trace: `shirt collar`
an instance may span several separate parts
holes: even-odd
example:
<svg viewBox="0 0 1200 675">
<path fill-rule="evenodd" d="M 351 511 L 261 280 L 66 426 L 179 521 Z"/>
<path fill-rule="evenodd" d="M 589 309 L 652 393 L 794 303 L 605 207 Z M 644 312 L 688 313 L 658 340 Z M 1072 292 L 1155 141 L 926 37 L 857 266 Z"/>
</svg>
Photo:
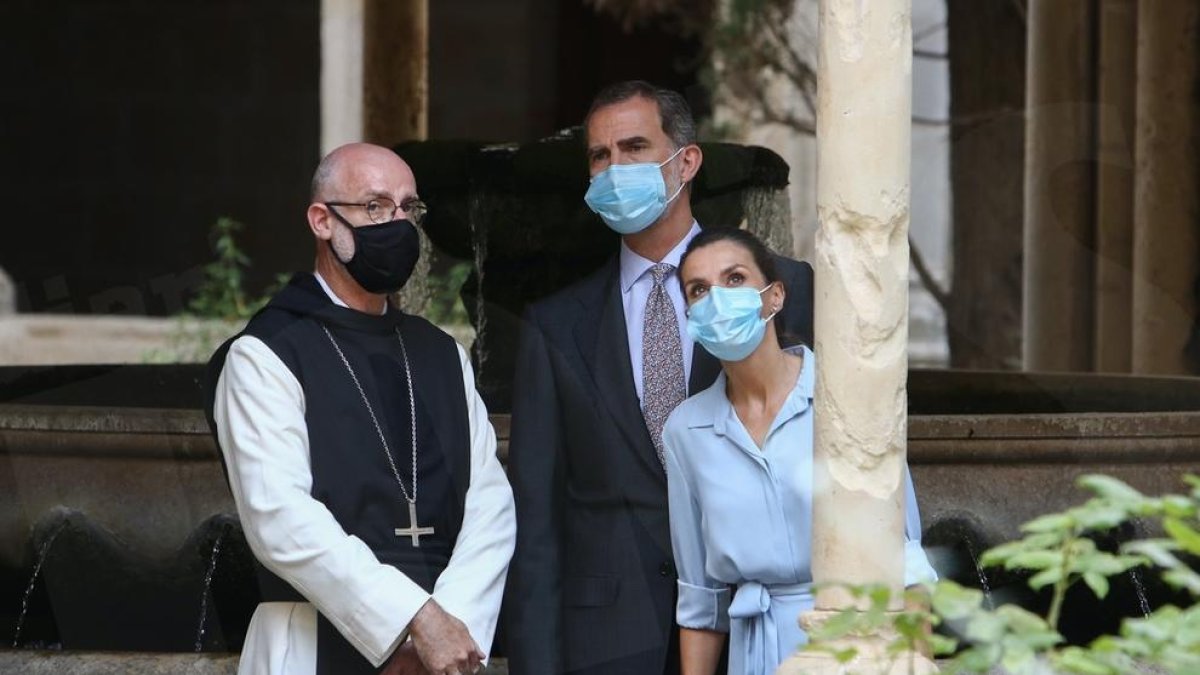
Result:
<svg viewBox="0 0 1200 675">
<path fill-rule="evenodd" d="M 349 309 L 349 306 L 333 292 L 331 288 L 323 277 L 317 270 L 312 273 L 320 286 L 334 304 L 343 308 Z M 381 316 L 386 315 L 388 307 L 387 301 L 385 300 L 383 310 L 380 314 Z"/>
<path fill-rule="evenodd" d="M 620 255 L 619 259 L 621 291 L 626 294 L 636 281 L 644 275 L 657 262 L 648 260 L 636 253 L 622 240 L 620 247 Z M 678 268 L 680 260 L 689 243 L 701 230 L 697 223 L 694 219 L 688 232 L 666 256 L 659 262 L 664 262 Z"/>
<path fill-rule="evenodd" d="M 814 397 L 816 371 L 813 353 L 809 347 L 802 345 L 788 349 L 788 352 L 800 354 L 803 358 L 802 369 L 792 396 L 803 398 L 811 401 Z"/>
<path fill-rule="evenodd" d="M 726 435 L 728 426 L 734 423 L 735 412 L 732 405 L 725 395 L 726 377 L 722 370 L 711 387 L 695 397 L 698 401 L 688 425 L 692 429 L 711 425 L 715 433 L 722 436 Z M 813 352 L 806 346 L 801 345 L 786 350 L 790 353 L 803 355 L 802 368 L 795 385 L 782 407 L 772 428 L 805 411 L 811 406 L 815 385 L 815 365 Z"/>
</svg>

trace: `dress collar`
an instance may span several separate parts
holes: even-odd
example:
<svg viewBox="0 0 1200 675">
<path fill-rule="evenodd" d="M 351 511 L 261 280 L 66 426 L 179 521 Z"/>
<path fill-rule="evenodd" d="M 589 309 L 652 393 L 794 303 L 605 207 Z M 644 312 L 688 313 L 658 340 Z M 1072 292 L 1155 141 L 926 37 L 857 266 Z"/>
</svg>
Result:
<svg viewBox="0 0 1200 675">
<path fill-rule="evenodd" d="M 619 259 L 621 291 L 626 294 L 636 281 L 657 263 L 641 256 L 628 247 L 622 239 Z M 689 243 L 701 230 L 697 222 L 693 220 L 691 227 L 687 233 L 661 261 L 672 265 L 677 268 L 681 258 Z"/>
<path fill-rule="evenodd" d="M 725 393 L 727 379 L 723 370 L 717 377 L 712 386 L 693 397 L 694 403 L 688 410 L 687 427 L 692 428 L 701 428 L 711 426 L 717 435 L 726 435 L 729 425 L 739 423 L 736 419 L 736 413 Z M 807 347 L 802 345 L 785 350 L 790 353 L 801 354 L 803 359 L 802 368 L 795 385 L 776 417 L 776 422 L 772 425 L 772 429 L 794 416 L 805 411 L 811 406 L 815 385 L 815 370 L 814 353 Z"/>
</svg>

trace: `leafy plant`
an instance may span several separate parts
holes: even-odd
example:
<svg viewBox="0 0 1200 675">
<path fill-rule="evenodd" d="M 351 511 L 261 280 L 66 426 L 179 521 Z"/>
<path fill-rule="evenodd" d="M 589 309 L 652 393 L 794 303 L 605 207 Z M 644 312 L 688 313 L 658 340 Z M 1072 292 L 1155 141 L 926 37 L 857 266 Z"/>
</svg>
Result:
<svg viewBox="0 0 1200 675">
<path fill-rule="evenodd" d="M 261 297 L 251 299 L 243 288 L 244 272 L 250 265 L 250 259 L 237 245 L 235 234 L 245 228 L 242 223 L 227 217 L 220 217 L 214 225 L 211 234 L 216 259 L 204 267 L 205 278 L 188 307 L 187 315 L 199 318 L 218 319 L 231 322 L 248 319 L 268 301 L 273 291 L 286 282 L 286 275 L 277 276 L 276 286 Z"/>
<path fill-rule="evenodd" d="M 1183 557 L 1200 555 L 1200 477 L 1185 476 L 1190 493 L 1148 497 L 1119 480 L 1103 475 L 1086 475 L 1077 482 L 1093 495 L 1081 505 L 1037 518 L 1022 526 L 1023 538 L 987 550 L 979 560 L 983 565 L 1031 573 L 1027 583 L 1033 590 L 1049 589 L 1052 600 L 1044 617 L 1012 604 L 986 609 L 983 592 L 941 580 L 928 591 L 932 612 L 908 610 L 889 614 L 883 611 L 889 604 L 891 592 L 887 587 L 869 586 L 855 588 L 853 598 L 868 600 L 865 610 L 846 609 L 811 634 L 808 649 L 831 652 L 844 663 L 856 655 L 838 642 L 848 636 L 877 634 L 889 621 L 895 636 L 888 649 L 897 655 L 914 650 L 920 643 L 913 626 L 948 625 L 966 645 L 944 664 L 944 673 L 986 673 L 998 668 L 1015 675 L 1041 673 L 1078 673 L 1084 675 L 1115 675 L 1155 668 L 1172 673 L 1200 673 L 1200 604 L 1184 608 L 1166 605 L 1143 617 L 1124 619 L 1117 635 L 1105 635 L 1084 646 L 1068 646 L 1058 630 L 1067 589 L 1081 582 L 1100 600 L 1108 596 L 1111 578 L 1141 566 L 1154 566 L 1169 586 L 1200 597 L 1200 576 Z M 1100 550 L 1089 536 L 1104 533 L 1133 519 L 1160 523 L 1165 537 L 1128 541 L 1114 553 Z M 958 640 L 935 635 L 928 642 L 934 653 L 949 654 L 959 647 Z"/>
<path fill-rule="evenodd" d="M 954 640 L 938 634 L 929 632 L 929 628 L 940 624 L 942 618 L 927 609 L 927 590 L 922 588 L 906 589 L 901 597 L 904 609 L 891 611 L 892 590 L 883 584 L 854 585 L 833 584 L 846 592 L 853 600 L 854 607 L 842 610 L 811 630 L 806 650 L 829 652 L 841 665 L 849 664 L 858 654 L 857 650 L 846 645 L 847 638 L 882 637 L 887 641 L 885 652 L 896 663 L 928 649 L 937 654 L 951 653 L 956 645 Z"/>
<path fill-rule="evenodd" d="M 469 319 L 458 293 L 472 270 L 471 263 L 459 262 L 450 267 L 444 275 L 430 276 L 427 283 L 430 289 L 431 298 L 426 313 L 426 318 L 437 325 L 464 325 L 469 323 Z"/>
<path fill-rule="evenodd" d="M 149 362 L 194 362 L 206 360 L 223 340 L 236 332 L 250 317 L 254 315 L 287 280 L 287 275 L 277 275 L 275 283 L 261 297 L 251 297 L 244 289 L 245 270 L 249 268 L 251 260 L 238 246 L 235 234 L 245 228 L 243 224 L 231 218 L 221 216 L 210 231 L 215 259 L 204 267 L 204 279 L 184 312 L 179 315 L 178 322 L 165 349 L 155 350 L 145 356 Z"/>
<path fill-rule="evenodd" d="M 1082 579 L 1100 600 L 1107 596 L 1109 589 L 1108 577 L 1124 573 L 1130 569 L 1148 562 L 1145 557 L 1125 554 L 1113 554 L 1098 550 L 1094 542 L 1083 535 L 1090 533 L 1110 530 L 1134 517 L 1153 515 L 1152 502 L 1119 480 L 1101 475 L 1087 475 L 1078 480 L 1080 485 L 1096 494 L 1084 504 L 1061 513 L 1044 515 L 1022 526 L 1022 531 L 1027 533 L 1023 539 L 998 546 L 984 553 L 980 560 L 981 565 L 1003 567 L 1009 570 L 1023 569 L 1035 572 L 1028 582 L 1033 590 L 1052 587 L 1052 600 L 1046 619 L 1050 627 L 1057 630 L 1066 593 L 1070 586 Z"/>
</svg>

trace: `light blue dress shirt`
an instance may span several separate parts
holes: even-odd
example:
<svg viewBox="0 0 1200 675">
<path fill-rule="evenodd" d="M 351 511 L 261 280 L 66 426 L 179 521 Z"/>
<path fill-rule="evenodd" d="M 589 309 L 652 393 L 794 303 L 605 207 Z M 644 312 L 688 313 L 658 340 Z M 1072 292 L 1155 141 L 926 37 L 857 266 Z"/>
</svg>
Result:
<svg viewBox="0 0 1200 675">
<path fill-rule="evenodd" d="M 642 346 L 646 302 L 653 287 L 653 278 L 649 271 L 656 263 L 636 254 L 622 240 L 619 254 L 620 282 L 630 358 L 637 395 L 640 403 L 643 395 L 642 359 Z M 686 332 L 686 305 L 678 278 L 678 266 L 683 253 L 690 242 L 702 230 L 694 220 L 690 230 L 681 240 L 661 261 L 672 265 L 677 269 L 664 279 L 665 288 L 675 310 L 679 327 L 683 358 L 683 370 L 686 384 L 690 382 L 690 374 L 694 344 Z"/>
<path fill-rule="evenodd" d="M 711 387 L 681 403 L 668 419 L 664 431 L 671 532 L 678 575 L 677 623 L 682 627 L 730 632 L 729 675 L 771 675 L 778 664 L 808 640 L 796 622 L 799 614 L 812 608 L 811 539 L 814 355 L 808 348 L 800 347 L 804 362 L 795 386 L 772 423 L 760 451 L 725 395 L 726 377 L 722 372 Z M 920 521 L 911 478 L 906 470 L 906 516 L 905 585 L 937 579 L 920 543 Z"/>
</svg>

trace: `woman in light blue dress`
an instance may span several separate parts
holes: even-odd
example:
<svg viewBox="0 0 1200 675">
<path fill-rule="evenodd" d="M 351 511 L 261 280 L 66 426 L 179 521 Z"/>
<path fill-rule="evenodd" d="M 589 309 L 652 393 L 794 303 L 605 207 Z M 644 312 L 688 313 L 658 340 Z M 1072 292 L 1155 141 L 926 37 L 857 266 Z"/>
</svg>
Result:
<svg viewBox="0 0 1200 675">
<path fill-rule="evenodd" d="M 807 347 L 780 348 L 772 318 L 783 305 L 785 291 L 776 274 L 772 256 L 755 237 L 738 229 L 705 230 L 692 241 L 680 263 L 680 278 L 688 305 L 688 334 L 722 361 L 723 371 L 711 387 L 680 404 L 667 421 L 663 436 L 667 467 L 671 532 L 679 581 L 677 612 L 683 675 L 714 675 L 727 633 L 730 637 L 729 675 L 769 675 L 807 639 L 796 618 L 813 606 L 810 572 L 814 355 Z M 908 585 L 937 578 L 920 545 L 920 524 L 912 483 L 906 472 L 906 520 L 905 579 Z"/>
</svg>

